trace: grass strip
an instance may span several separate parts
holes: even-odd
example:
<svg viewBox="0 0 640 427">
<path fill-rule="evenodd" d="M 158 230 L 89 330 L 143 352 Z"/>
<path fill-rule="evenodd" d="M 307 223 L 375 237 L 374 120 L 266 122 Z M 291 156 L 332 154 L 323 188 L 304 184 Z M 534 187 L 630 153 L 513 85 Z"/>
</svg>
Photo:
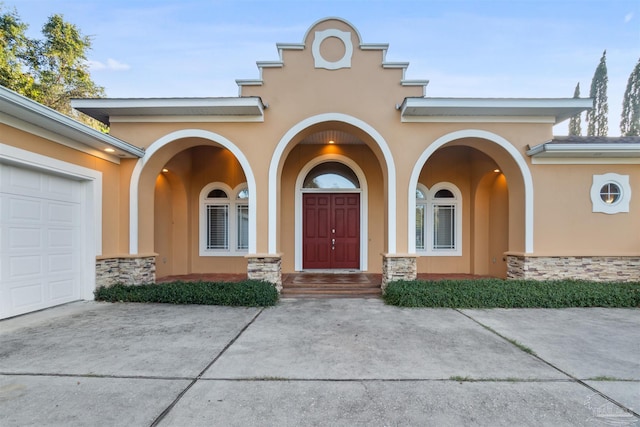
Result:
<svg viewBox="0 0 640 427">
<path fill-rule="evenodd" d="M 626 308 L 640 307 L 640 283 L 608 283 L 572 280 L 541 281 L 523 280 L 481 279 L 477 280 L 398 281 L 389 283 L 384 292 L 383 298 L 386 304 L 405 307 L 460 308 L 548 308 L 593 307 Z"/>
<path fill-rule="evenodd" d="M 160 303 L 181 304 L 193 304 L 254 307 L 264 307 L 276 305 L 278 298 L 278 293 L 274 285 L 270 282 L 253 280 L 246 280 L 241 282 L 186 282 L 180 281 L 158 284 L 130 285 L 118 284 L 108 287 L 100 287 L 95 292 L 95 297 L 97 301 L 116 302 Z"/>
</svg>

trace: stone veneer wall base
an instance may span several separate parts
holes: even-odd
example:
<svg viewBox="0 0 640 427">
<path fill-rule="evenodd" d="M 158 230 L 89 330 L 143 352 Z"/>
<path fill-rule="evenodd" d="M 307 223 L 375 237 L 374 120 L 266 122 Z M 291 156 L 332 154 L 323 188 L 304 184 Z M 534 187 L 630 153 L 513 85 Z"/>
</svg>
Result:
<svg viewBox="0 0 640 427">
<path fill-rule="evenodd" d="M 263 280 L 273 283 L 278 291 L 281 292 L 282 288 L 282 277 L 281 256 L 271 255 L 262 256 L 256 255 L 249 255 L 245 257 L 248 259 L 247 274 L 248 279 L 255 280 Z"/>
<path fill-rule="evenodd" d="M 412 255 L 389 255 L 383 254 L 382 279 L 381 289 L 384 291 L 389 282 L 401 280 L 415 280 L 417 277 L 417 257 Z"/>
<path fill-rule="evenodd" d="M 108 287 L 120 283 L 128 285 L 133 285 L 155 283 L 156 275 L 155 256 L 128 256 L 122 257 L 97 258 L 96 263 L 96 287 Z"/>
<path fill-rule="evenodd" d="M 507 255 L 507 278 L 513 279 L 553 280 L 566 279 L 588 280 L 602 282 L 633 282 L 640 281 L 640 256 L 560 256 L 536 257 L 517 255 Z"/>
</svg>

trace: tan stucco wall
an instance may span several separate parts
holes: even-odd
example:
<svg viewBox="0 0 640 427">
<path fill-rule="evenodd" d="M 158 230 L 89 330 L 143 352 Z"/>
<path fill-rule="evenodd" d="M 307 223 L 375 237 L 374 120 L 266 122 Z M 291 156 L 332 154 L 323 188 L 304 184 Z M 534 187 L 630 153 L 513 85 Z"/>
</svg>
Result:
<svg viewBox="0 0 640 427">
<path fill-rule="evenodd" d="M 561 255 L 584 256 L 600 255 L 635 256 L 640 255 L 640 223 L 636 214 L 640 211 L 640 198 L 634 185 L 640 182 L 640 168 L 636 165 L 532 165 L 535 187 L 540 190 L 535 192 L 535 255 Z M 593 213 L 590 195 L 593 176 L 611 172 L 623 175 L 629 175 L 632 193 L 629 212 L 613 214 Z"/>
</svg>

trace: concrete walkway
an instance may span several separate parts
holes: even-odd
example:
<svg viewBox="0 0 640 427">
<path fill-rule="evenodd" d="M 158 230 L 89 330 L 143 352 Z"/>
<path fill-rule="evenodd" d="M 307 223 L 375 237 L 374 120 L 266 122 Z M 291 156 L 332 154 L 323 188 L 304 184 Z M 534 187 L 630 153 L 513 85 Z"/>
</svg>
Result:
<svg viewBox="0 0 640 427">
<path fill-rule="evenodd" d="M 342 299 L 304 300 L 284 299 L 273 309 L 80 302 L 0 322 L 0 426 L 176 426 L 421 425 L 640 425 L 640 309 L 490 310 L 404 309 L 387 306 L 379 299 Z"/>
</svg>

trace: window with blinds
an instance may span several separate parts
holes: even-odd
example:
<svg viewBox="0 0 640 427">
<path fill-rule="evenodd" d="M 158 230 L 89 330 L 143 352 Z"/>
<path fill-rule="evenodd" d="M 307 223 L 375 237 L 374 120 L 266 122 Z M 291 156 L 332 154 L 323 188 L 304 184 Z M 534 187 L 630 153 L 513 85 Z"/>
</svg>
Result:
<svg viewBox="0 0 640 427">
<path fill-rule="evenodd" d="M 241 256 L 247 253 L 249 246 L 249 192 L 245 182 L 232 189 L 226 183 L 215 182 L 207 185 L 200 191 L 200 215 L 199 228 L 200 232 L 199 247 L 199 256 Z"/>
<path fill-rule="evenodd" d="M 236 222 L 237 228 L 237 250 L 248 250 L 248 241 L 249 219 L 248 205 L 236 205 L 237 218 Z"/>
<path fill-rule="evenodd" d="M 433 249 L 455 249 L 455 205 L 434 205 L 433 210 Z"/>
<path fill-rule="evenodd" d="M 222 249 L 226 250 L 229 248 L 228 217 L 229 205 L 206 205 L 207 217 L 207 240 L 206 249 Z"/>
<path fill-rule="evenodd" d="M 433 186 L 431 190 L 419 183 L 416 192 L 416 207 L 415 220 L 416 250 L 434 256 L 456 256 L 461 255 L 460 241 L 461 211 L 461 198 L 459 190 L 451 183 L 440 183 Z"/>
</svg>

